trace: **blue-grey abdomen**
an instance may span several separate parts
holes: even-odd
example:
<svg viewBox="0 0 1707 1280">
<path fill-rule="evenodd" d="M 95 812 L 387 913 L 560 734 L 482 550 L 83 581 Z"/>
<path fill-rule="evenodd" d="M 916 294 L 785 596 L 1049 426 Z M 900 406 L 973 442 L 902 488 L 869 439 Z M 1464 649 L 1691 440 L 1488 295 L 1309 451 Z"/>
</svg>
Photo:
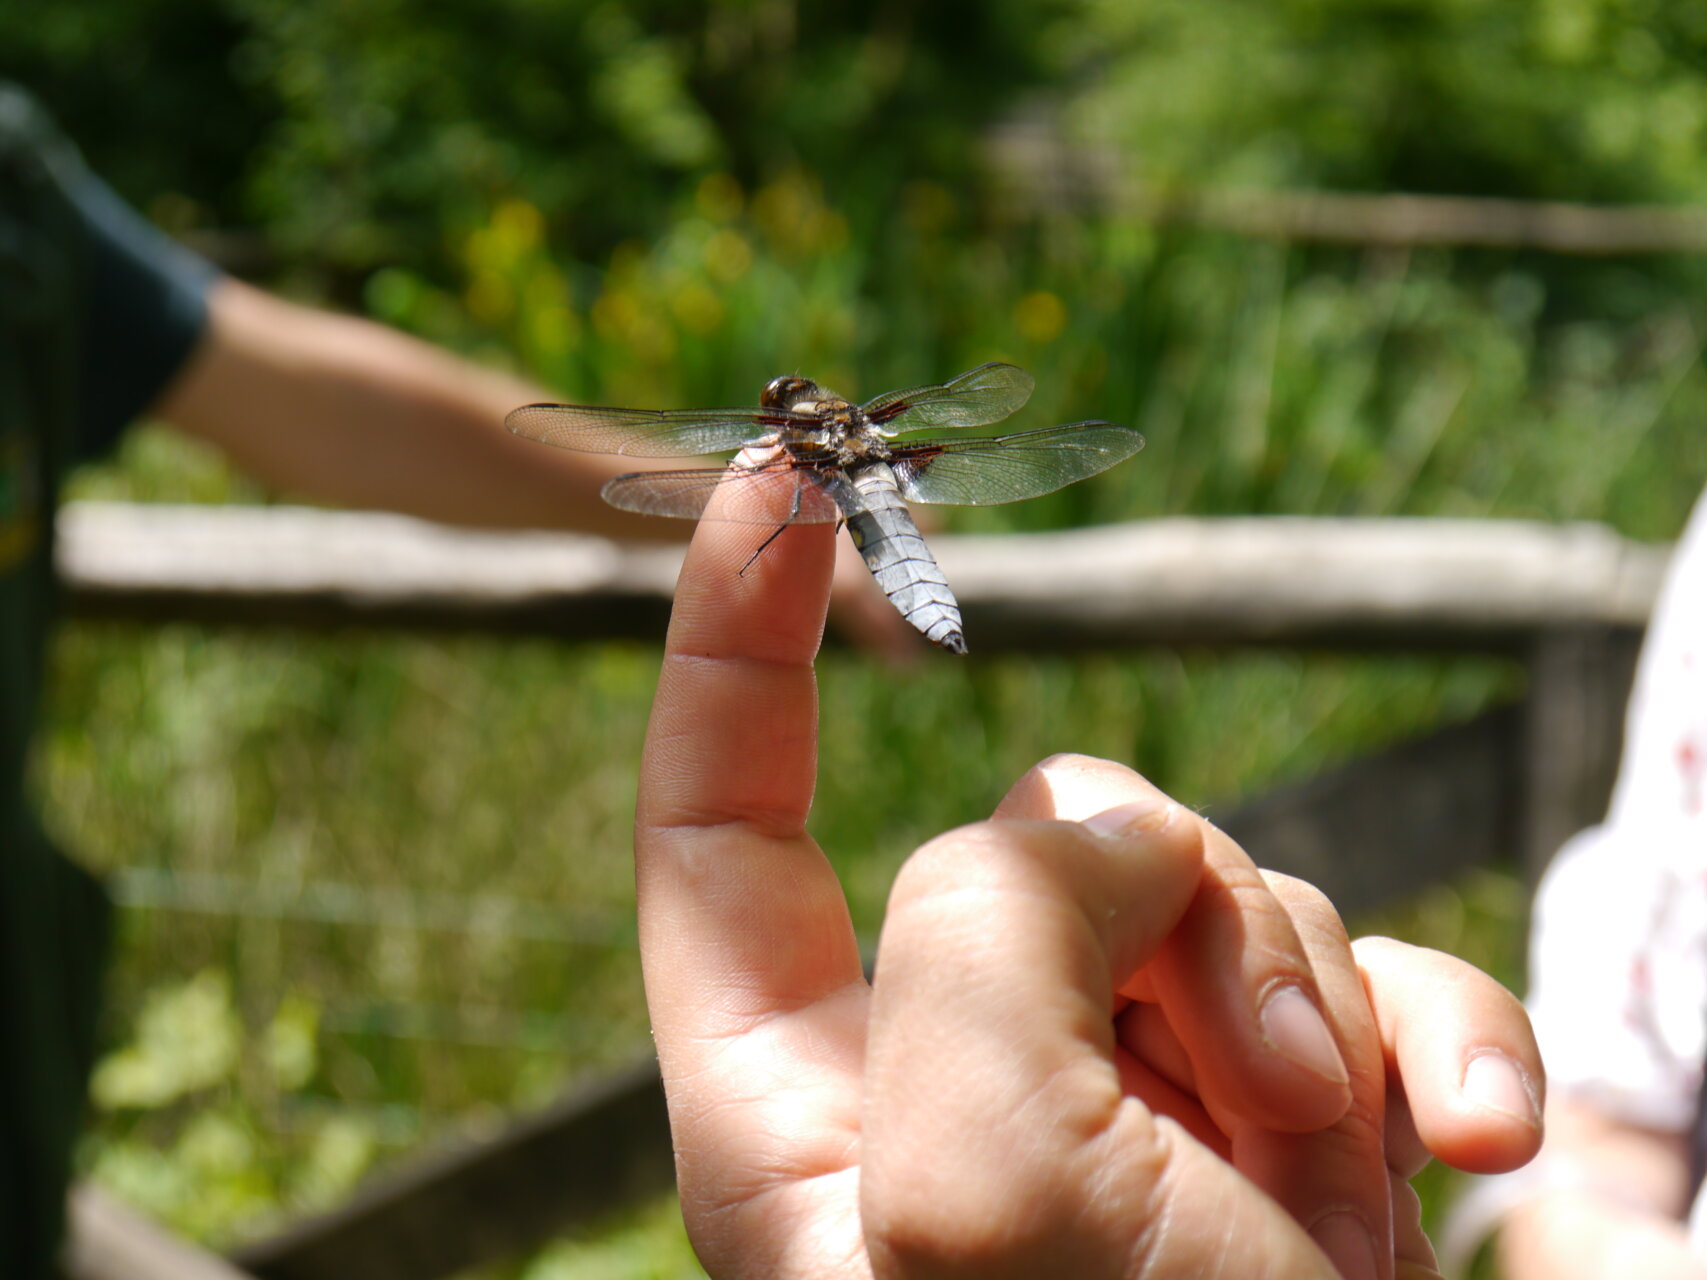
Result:
<svg viewBox="0 0 1707 1280">
<path fill-rule="evenodd" d="M 848 531 L 877 583 L 910 624 L 939 646 L 953 653 L 966 653 L 959 607 L 943 573 L 918 530 L 886 464 L 878 463 L 863 467 L 850 478 L 864 508 L 847 516 Z"/>
</svg>

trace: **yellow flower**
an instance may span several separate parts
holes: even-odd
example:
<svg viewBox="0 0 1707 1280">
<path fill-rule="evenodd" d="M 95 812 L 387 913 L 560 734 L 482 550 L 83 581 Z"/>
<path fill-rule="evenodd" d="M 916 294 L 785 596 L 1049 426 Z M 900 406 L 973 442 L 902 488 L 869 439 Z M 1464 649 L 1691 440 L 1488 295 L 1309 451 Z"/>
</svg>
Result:
<svg viewBox="0 0 1707 1280">
<path fill-rule="evenodd" d="M 1014 305 L 1013 322 L 1021 336 L 1031 343 L 1042 345 L 1055 340 L 1065 328 L 1067 317 L 1065 305 L 1055 293 L 1040 290 L 1026 294 Z"/>
</svg>

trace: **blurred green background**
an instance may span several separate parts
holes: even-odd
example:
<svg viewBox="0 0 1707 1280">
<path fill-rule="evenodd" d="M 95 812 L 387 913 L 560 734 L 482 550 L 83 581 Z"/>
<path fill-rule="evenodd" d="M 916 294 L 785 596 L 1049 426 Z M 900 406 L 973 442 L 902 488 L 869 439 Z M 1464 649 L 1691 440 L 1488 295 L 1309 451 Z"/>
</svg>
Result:
<svg viewBox="0 0 1707 1280">
<path fill-rule="evenodd" d="M 1603 520 L 1639 539 L 1673 538 L 1707 473 L 1700 258 L 1290 245 L 1138 219 L 1079 189 L 1013 173 L 1004 142 L 1031 137 L 1063 168 L 1127 173 L 1157 192 L 1269 187 L 1691 204 L 1707 191 L 1707 9 L 1650 0 L 1100 0 L 903 2 L 442 0 L 78 0 L 0 7 L 0 71 L 37 91 L 98 170 L 156 220 L 286 294 L 370 314 L 586 401 L 653 406 L 747 402 L 777 372 L 800 371 L 857 398 L 1005 358 L 1039 375 L 1023 425 L 1104 416 L 1144 430 L 1146 452 L 1099 479 L 1013 509 L 946 513 L 951 529 L 1027 529 L 1168 514 L 1478 515 Z M 52 829 L 112 878 L 124 910 L 87 1169 L 136 1203 L 216 1245 L 337 1200 L 367 1170 L 549 1098 L 571 1081 L 645 1051 L 627 843 L 638 749 L 659 650 L 357 634 L 314 636 L 74 624 L 63 631 L 35 783 Z M 842 870 L 861 930 L 874 935 L 892 871 L 921 838 L 984 813 L 1018 773 L 1046 752 L 1074 748 L 1129 761 L 1190 802 L 1213 808 L 1479 708 L 1518 687 L 1519 673 L 1497 661 L 1165 652 L 1054 659 L 977 657 L 888 672 L 844 651 L 822 660 L 825 746 L 815 830 Z M 1517 981 L 1524 891 L 1493 871 L 1440 889 L 1371 925 L 1455 950 Z M 698 1275 L 668 1203 L 494 1273 L 536 1279 Z M 209 455 L 147 427 L 79 495 L 220 502 L 270 500 Z"/>
</svg>

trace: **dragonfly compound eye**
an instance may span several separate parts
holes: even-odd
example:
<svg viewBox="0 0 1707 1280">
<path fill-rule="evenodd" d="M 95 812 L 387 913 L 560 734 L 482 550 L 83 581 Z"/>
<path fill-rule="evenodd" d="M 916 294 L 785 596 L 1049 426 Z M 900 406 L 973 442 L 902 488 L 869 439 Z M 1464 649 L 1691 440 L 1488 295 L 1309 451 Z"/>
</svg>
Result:
<svg viewBox="0 0 1707 1280">
<path fill-rule="evenodd" d="M 817 388 L 810 380 L 792 375 L 784 375 L 771 380 L 766 386 L 761 397 L 761 405 L 768 408 L 793 408 L 802 400 L 816 400 Z"/>
</svg>

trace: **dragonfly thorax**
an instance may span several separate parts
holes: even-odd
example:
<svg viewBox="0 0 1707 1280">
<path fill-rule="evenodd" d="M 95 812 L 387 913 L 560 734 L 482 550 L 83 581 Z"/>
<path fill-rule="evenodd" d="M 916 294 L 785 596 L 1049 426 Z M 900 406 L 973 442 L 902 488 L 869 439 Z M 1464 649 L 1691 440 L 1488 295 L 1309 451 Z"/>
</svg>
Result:
<svg viewBox="0 0 1707 1280">
<path fill-rule="evenodd" d="M 763 406 L 811 417 L 811 423 L 796 421 L 778 425 L 774 440 L 785 447 L 816 454 L 833 453 L 837 465 L 849 466 L 889 456 L 881 435 L 873 429 L 860 407 L 808 379 L 784 374 L 767 384 L 760 398 Z"/>
<path fill-rule="evenodd" d="M 770 439 L 796 455 L 811 457 L 820 463 L 831 458 L 835 466 L 846 468 L 888 459 L 891 455 L 889 444 L 881 432 L 873 428 L 859 407 L 840 400 L 830 399 L 820 402 L 806 402 L 796 406 L 796 412 L 813 414 L 817 420 L 809 424 L 793 423 L 781 426 Z"/>
</svg>

